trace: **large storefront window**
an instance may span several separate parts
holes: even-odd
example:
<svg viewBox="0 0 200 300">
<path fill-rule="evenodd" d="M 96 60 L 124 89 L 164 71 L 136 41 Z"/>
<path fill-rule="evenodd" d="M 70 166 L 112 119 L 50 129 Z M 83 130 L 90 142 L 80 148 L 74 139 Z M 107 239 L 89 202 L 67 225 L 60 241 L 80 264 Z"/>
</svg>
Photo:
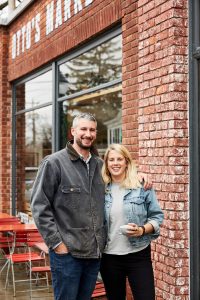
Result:
<svg viewBox="0 0 200 300">
<path fill-rule="evenodd" d="M 17 105 L 16 122 L 16 208 L 18 212 L 30 212 L 30 197 L 32 185 L 41 159 L 52 152 L 52 105 L 47 104 L 52 102 L 52 97 L 50 93 L 52 89 L 52 72 L 50 71 L 34 79 L 22 84 L 18 85 L 16 89 L 16 101 Z M 47 106 L 41 107 L 46 104 Z M 25 109 L 29 108 L 29 110 Z"/>
<path fill-rule="evenodd" d="M 73 117 L 80 112 L 87 112 L 91 113 L 96 117 L 98 124 L 98 131 L 96 143 L 99 153 L 103 157 L 105 150 L 109 144 L 114 142 L 121 143 L 122 139 L 122 124 L 121 120 L 122 110 L 122 86 L 121 82 L 122 50 L 121 32 L 119 28 L 114 30 L 82 48 L 55 62 L 48 66 L 46 71 L 41 71 L 20 82 L 15 85 L 15 96 L 14 103 L 15 111 L 14 115 L 15 125 L 15 136 L 13 148 L 15 149 L 15 158 L 13 161 L 13 168 L 15 171 L 13 174 L 13 200 L 15 212 L 23 212 L 31 214 L 30 209 L 30 198 L 32 186 L 40 163 L 43 158 L 53 152 L 65 147 L 67 140 L 71 139 L 70 129 Z M 55 77 L 55 81 L 51 80 Z"/>
<path fill-rule="evenodd" d="M 49 71 L 29 81 L 24 84 L 19 84 L 16 88 L 16 101 L 17 111 L 20 111 L 30 109 L 35 107 L 38 106 L 44 105 L 50 102 L 51 104 L 52 100 L 52 71 Z"/>
<path fill-rule="evenodd" d="M 104 84 L 117 79 L 121 79 L 121 67 L 122 63 L 121 46 L 121 36 L 118 36 L 106 42 L 105 42 L 91 50 L 63 64 L 59 68 L 60 77 L 59 92 L 59 96 L 63 96 L 63 82 L 66 86 L 65 94 L 68 95 L 91 88 L 99 86 L 100 84 Z"/>
<path fill-rule="evenodd" d="M 65 147 L 66 141 L 71 139 L 70 130 L 73 116 L 81 112 L 87 112 L 91 113 L 96 117 L 98 124 L 98 131 L 96 143 L 99 152 L 102 157 L 108 145 L 114 142 L 121 143 L 122 139 L 121 120 L 121 84 L 116 84 L 117 80 L 121 80 L 122 53 L 121 38 L 121 34 L 80 55 L 71 60 L 67 61 L 59 66 L 59 97 L 64 97 L 67 99 L 59 102 L 60 124 L 60 147 Z"/>
</svg>

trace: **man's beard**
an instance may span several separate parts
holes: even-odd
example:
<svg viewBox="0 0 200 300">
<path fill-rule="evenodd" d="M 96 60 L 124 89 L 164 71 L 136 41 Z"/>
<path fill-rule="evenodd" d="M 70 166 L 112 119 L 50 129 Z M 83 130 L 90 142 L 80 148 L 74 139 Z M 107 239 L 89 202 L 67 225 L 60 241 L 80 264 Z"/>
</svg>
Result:
<svg viewBox="0 0 200 300">
<path fill-rule="evenodd" d="M 93 141 L 90 146 L 84 145 L 82 143 L 81 139 L 77 139 L 76 142 L 79 147 L 86 150 L 91 148 L 93 144 Z"/>
</svg>

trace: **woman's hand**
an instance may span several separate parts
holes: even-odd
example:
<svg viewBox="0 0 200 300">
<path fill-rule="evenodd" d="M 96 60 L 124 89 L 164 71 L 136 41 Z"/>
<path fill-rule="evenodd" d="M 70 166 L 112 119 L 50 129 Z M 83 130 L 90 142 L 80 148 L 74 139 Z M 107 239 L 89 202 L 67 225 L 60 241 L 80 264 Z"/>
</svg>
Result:
<svg viewBox="0 0 200 300">
<path fill-rule="evenodd" d="M 127 224 L 133 228 L 126 231 L 126 235 L 130 237 L 139 237 L 144 235 L 145 234 L 150 234 L 154 232 L 154 228 L 152 224 L 150 223 L 146 223 L 146 224 L 142 226 L 138 226 L 137 224 L 133 223 L 129 223 Z"/>
<path fill-rule="evenodd" d="M 130 237 L 139 237 L 143 235 L 143 228 L 134 223 L 128 223 L 128 226 L 129 224 L 132 228 L 127 230 L 126 233 L 127 236 Z"/>
</svg>

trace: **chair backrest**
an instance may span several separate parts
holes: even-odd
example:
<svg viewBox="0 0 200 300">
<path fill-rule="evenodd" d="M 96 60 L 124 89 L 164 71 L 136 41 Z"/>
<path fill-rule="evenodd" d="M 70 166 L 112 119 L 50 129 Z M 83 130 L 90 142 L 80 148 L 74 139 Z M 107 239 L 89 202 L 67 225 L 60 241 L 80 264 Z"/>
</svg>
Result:
<svg viewBox="0 0 200 300">
<path fill-rule="evenodd" d="M 11 252 L 12 247 L 13 248 L 14 241 L 14 237 L 13 235 L 3 234 L 5 235 L 1 235 L 0 238 L 0 249 L 3 249 L 5 252 L 5 249 L 9 249 Z"/>
<path fill-rule="evenodd" d="M 8 224 L 20 224 L 20 222 L 19 218 L 15 217 L 6 217 L 8 218 L 3 218 L 1 219 L 0 217 L 0 223 L 1 225 Z"/>
<path fill-rule="evenodd" d="M 44 242 L 44 241 L 41 235 L 38 231 L 39 230 L 34 230 L 36 231 L 31 231 L 27 232 L 27 242 L 28 246 L 31 246 L 37 243 L 39 243 Z"/>
<path fill-rule="evenodd" d="M 11 254 L 14 253 L 16 248 L 23 247 L 27 248 L 27 246 L 30 247 L 35 245 L 35 243 L 39 242 L 43 242 L 42 236 L 40 234 L 37 229 L 33 230 L 22 230 L 15 232 L 10 233 L 11 236 L 13 233 L 14 239 L 12 247 L 12 250 L 10 247 L 10 252 Z"/>
</svg>

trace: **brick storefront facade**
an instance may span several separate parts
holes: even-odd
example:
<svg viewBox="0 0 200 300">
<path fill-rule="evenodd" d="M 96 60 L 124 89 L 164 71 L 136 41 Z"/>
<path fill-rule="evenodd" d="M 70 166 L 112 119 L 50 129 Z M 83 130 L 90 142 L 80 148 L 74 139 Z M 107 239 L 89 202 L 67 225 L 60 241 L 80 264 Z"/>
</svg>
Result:
<svg viewBox="0 0 200 300">
<path fill-rule="evenodd" d="M 31 48 L 12 58 L 12 40 L 13 34 L 35 17 L 39 11 L 44 13 L 40 15 L 45 16 L 45 10 L 49 0 L 33 1 L 21 15 L 7 26 L 0 25 L 0 161 L 0 210 L 10 213 L 11 193 L 11 139 L 12 119 L 11 115 L 12 105 L 11 90 L 12 82 L 35 71 L 72 50 L 120 24 L 122 29 L 122 126 L 123 144 L 127 146 L 139 164 L 140 170 L 150 174 L 160 203 L 165 213 L 165 218 L 161 231 L 161 235 L 157 241 L 152 243 L 152 254 L 155 273 L 156 295 L 156 300 L 189 300 L 189 294 L 189 170 L 188 95 L 188 2 L 184 0 L 93 0 L 90 4 L 50 33 L 46 35 L 45 30 L 46 22 L 45 18 L 40 18 L 40 42 L 34 43 L 34 37 L 35 29 L 32 29 L 31 42 Z"/>
</svg>

